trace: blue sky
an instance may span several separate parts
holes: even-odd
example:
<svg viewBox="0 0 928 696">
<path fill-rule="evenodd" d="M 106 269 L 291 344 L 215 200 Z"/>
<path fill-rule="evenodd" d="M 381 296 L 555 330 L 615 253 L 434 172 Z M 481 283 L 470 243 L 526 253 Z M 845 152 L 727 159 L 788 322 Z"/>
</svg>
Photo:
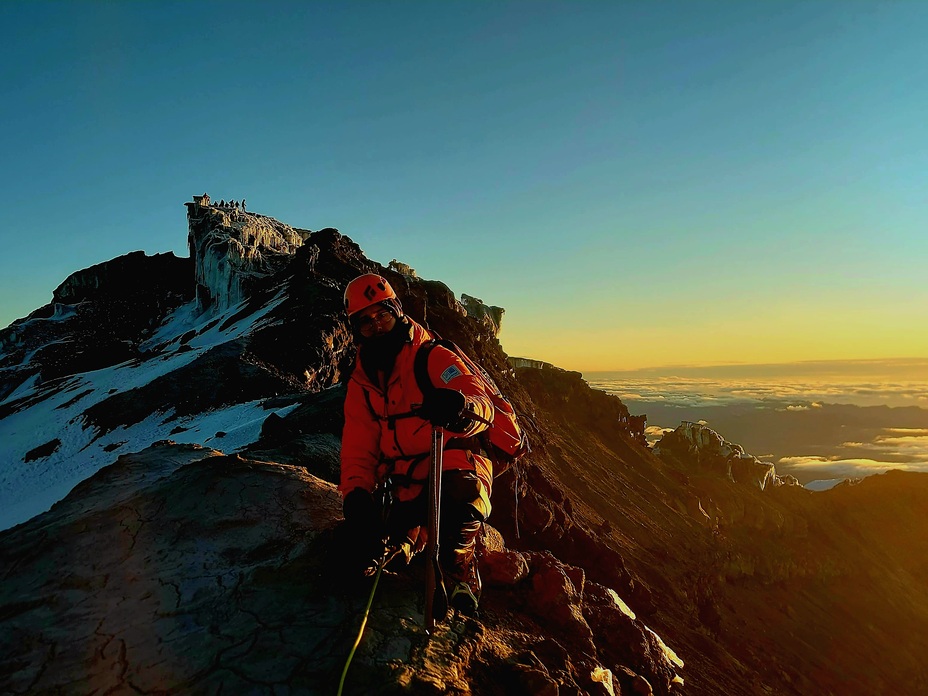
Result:
<svg viewBox="0 0 928 696">
<path fill-rule="evenodd" d="M 398 258 L 428 277 L 508 309 L 501 338 L 506 351 L 581 370 L 631 369 L 669 364 L 927 357 L 928 163 L 928 2 L 295 2 L 0 2 L 0 196 L 4 253 L 0 259 L 0 327 L 49 301 L 53 290 L 70 272 L 133 250 L 187 252 L 183 202 L 195 193 L 248 200 L 249 208 L 303 228 L 338 227 L 378 262 Z"/>
</svg>

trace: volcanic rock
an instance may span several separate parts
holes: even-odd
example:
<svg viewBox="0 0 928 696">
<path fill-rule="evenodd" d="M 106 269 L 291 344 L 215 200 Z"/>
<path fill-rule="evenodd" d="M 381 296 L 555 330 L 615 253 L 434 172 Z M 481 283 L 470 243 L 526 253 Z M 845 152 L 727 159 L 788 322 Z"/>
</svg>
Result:
<svg viewBox="0 0 928 696">
<path fill-rule="evenodd" d="M 502 328 L 502 320 L 506 310 L 497 306 L 489 306 L 485 304 L 479 299 L 463 293 L 461 297 L 461 302 L 465 309 L 468 316 L 478 320 L 487 322 L 496 337 L 498 336 Z"/>
<path fill-rule="evenodd" d="M 703 424 L 684 422 L 673 431 L 665 434 L 655 445 L 653 453 L 663 458 L 691 463 L 696 466 L 719 474 L 734 482 L 757 487 L 762 490 L 768 485 L 784 485 L 777 478 L 774 465 L 760 460 L 744 451 L 740 445 L 730 443 L 717 433 Z"/>
</svg>

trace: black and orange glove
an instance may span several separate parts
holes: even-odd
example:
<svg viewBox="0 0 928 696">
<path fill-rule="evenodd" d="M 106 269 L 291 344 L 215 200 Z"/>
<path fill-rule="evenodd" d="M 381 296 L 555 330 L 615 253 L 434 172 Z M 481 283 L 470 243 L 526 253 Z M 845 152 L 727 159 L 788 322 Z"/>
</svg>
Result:
<svg viewBox="0 0 928 696">
<path fill-rule="evenodd" d="M 431 422 L 433 426 L 441 427 L 454 432 L 463 432 L 471 424 L 471 418 L 465 414 L 466 400 L 462 393 L 453 389 L 441 388 L 436 388 L 425 393 L 420 411 L 420 416 Z"/>
</svg>

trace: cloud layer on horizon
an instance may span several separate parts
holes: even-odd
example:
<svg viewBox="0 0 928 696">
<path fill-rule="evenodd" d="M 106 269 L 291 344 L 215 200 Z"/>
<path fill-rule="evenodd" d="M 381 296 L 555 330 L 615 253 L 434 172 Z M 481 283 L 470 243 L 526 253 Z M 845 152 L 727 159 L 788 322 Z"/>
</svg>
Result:
<svg viewBox="0 0 928 696">
<path fill-rule="evenodd" d="M 724 438 L 739 444 L 748 444 L 742 437 L 757 441 L 757 434 L 767 431 L 766 442 L 749 453 L 775 464 L 778 473 L 794 475 L 801 480 L 858 478 L 894 469 L 928 472 L 928 427 L 918 427 L 928 422 L 928 381 L 861 382 L 811 379 L 786 383 L 778 380 L 720 379 L 690 376 L 638 377 L 633 378 L 589 380 L 590 385 L 618 396 L 633 410 L 657 411 L 645 434 L 650 445 L 657 441 L 674 421 L 674 413 L 679 409 L 681 419 L 695 420 L 704 414 Z M 849 406 L 921 407 L 925 414 L 924 419 L 915 411 L 835 411 Z M 786 421 L 776 419 L 776 413 L 796 413 L 798 432 Z"/>
<path fill-rule="evenodd" d="M 710 378 L 669 376 L 653 378 L 589 379 L 589 385 L 615 395 L 625 402 L 645 402 L 692 407 L 721 406 L 739 403 L 756 403 L 794 409 L 808 408 L 825 403 L 847 404 L 862 406 L 882 405 L 893 406 L 917 406 L 928 409 L 928 382 L 917 381 L 877 382 L 851 382 L 811 381 L 786 383 L 779 381 L 718 380 Z"/>
<path fill-rule="evenodd" d="M 840 447 L 846 451 L 870 456 L 835 456 L 802 455 L 782 457 L 775 462 L 778 473 L 797 475 L 801 473 L 807 478 L 812 475 L 823 478 L 862 477 L 894 469 L 928 472 L 928 429 L 916 428 L 884 428 L 868 442 L 845 442 Z"/>
<path fill-rule="evenodd" d="M 928 358 L 897 358 L 891 359 L 811 361 L 787 363 L 745 364 L 728 364 L 709 366 L 686 365 L 666 366 L 626 371 L 592 372 L 586 375 L 589 379 L 600 380 L 614 379 L 653 380 L 664 377 L 694 378 L 727 381 L 747 381 L 752 382 L 768 380 L 811 382 L 830 381 L 854 383 L 865 381 L 881 382 L 892 381 L 915 381 L 928 382 Z"/>
<path fill-rule="evenodd" d="M 836 459 L 812 456 L 806 457 L 798 456 L 782 458 L 776 463 L 776 470 L 779 475 L 789 474 L 799 477 L 799 473 L 804 474 L 806 479 L 819 480 L 850 478 L 860 478 L 893 470 L 915 471 L 928 473 L 928 461 L 917 463 L 894 463 L 879 461 L 871 459 Z"/>
</svg>

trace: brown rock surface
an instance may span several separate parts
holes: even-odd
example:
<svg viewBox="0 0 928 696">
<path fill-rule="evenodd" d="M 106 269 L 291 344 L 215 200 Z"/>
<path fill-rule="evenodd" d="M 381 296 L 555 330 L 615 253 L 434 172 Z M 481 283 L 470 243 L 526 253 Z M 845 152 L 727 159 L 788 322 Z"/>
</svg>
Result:
<svg viewBox="0 0 928 696">
<path fill-rule="evenodd" d="M 137 454 L 124 456 L 81 485 L 49 512 L 0 536 L 5 571 L 0 598 L 2 627 L 0 681 L 8 693 L 276 693 L 282 689 L 308 693 L 331 692 L 348 652 L 370 584 L 347 583 L 338 576 L 329 531 L 340 517 L 340 499 L 332 485 L 297 467 L 232 456 L 193 446 L 161 443 Z M 476 686 L 492 677 L 501 660 L 519 647 L 538 643 L 538 634 L 520 633 L 527 619 L 497 595 L 484 604 L 495 621 L 456 620 L 442 626 L 431 639 L 423 634 L 421 605 L 422 568 L 384 575 L 364 641 L 351 670 L 347 693 L 504 693 Z M 509 676 L 527 690 L 582 683 L 585 665 L 596 659 L 593 636 L 582 615 L 580 597 L 558 563 L 550 555 L 541 560 L 532 591 L 526 582 L 521 591 L 558 615 L 569 616 L 586 641 L 582 649 L 570 643 L 575 636 L 557 636 L 571 649 L 559 675 L 550 675 L 544 664 L 510 669 Z"/>
</svg>

